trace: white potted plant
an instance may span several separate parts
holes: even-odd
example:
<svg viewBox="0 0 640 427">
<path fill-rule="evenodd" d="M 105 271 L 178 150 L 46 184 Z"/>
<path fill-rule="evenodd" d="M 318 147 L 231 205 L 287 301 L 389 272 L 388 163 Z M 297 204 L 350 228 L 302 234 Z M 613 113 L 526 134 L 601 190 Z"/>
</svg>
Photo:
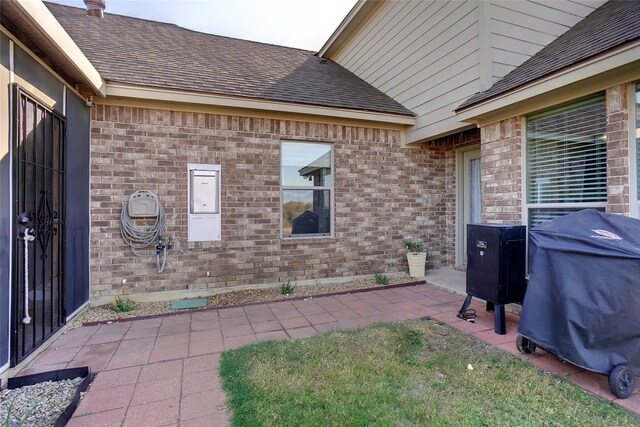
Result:
<svg viewBox="0 0 640 427">
<path fill-rule="evenodd" d="M 407 241 L 404 245 L 407 250 L 407 258 L 409 266 L 409 271 L 410 277 L 425 277 L 426 252 L 424 250 L 424 243 L 418 241 L 414 242 L 412 241 Z"/>
</svg>

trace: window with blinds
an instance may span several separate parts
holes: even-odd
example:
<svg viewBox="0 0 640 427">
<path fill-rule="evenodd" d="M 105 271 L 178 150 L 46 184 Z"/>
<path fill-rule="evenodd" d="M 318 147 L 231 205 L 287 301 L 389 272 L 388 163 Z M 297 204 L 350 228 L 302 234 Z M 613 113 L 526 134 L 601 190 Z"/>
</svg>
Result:
<svg viewBox="0 0 640 427">
<path fill-rule="evenodd" d="M 579 209 L 590 208 L 602 208 L 607 199 L 606 140 L 606 109 L 604 93 L 578 102 L 545 111 L 527 118 L 526 179 L 526 197 L 529 213 L 529 225 L 532 226 Z"/>
</svg>

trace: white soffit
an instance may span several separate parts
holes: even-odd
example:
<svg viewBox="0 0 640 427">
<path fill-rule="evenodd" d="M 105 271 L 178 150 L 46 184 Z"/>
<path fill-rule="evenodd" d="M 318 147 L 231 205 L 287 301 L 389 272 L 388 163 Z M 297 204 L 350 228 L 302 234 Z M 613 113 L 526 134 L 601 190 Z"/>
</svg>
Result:
<svg viewBox="0 0 640 427">
<path fill-rule="evenodd" d="M 9 0 L 18 6 L 23 16 L 33 23 L 58 51 L 62 53 L 75 68 L 79 72 L 84 76 L 88 85 L 98 94 L 105 95 L 105 83 L 100 75 L 83 53 L 48 9 L 41 0 Z"/>
</svg>

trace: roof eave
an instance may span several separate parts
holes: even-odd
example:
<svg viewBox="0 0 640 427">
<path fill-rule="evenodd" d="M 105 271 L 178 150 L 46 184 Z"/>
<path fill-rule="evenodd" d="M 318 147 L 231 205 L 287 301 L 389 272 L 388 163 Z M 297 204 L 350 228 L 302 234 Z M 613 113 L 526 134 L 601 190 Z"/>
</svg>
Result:
<svg viewBox="0 0 640 427">
<path fill-rule="evenodd" d="M 317 54 L 320 57 L 331 57 L 353 33 L 357 28 L 361 22 L 365 19 L 369 12 L 379 5 L 384 0 L 359 0 L 353 7 L 337 28 L 321 48 Z"/>
<path fill-rule="evenodd" d="M 108 82 L 106 86 L 106 94 L 108 98 L 117 97 L 176 103 L 193 104 L 232 108 L 256 110 L 329 117 L 343 119 L 359 120 L 406 126 L 413 126 L 416 120 L 414 116 L 382 112 L 358 110 L 345 108 L 305 104 L 263 99 L 238 97 L 226 95 L 203 93 L 126 84 L 124 83 Z"/>
<path fill-rule="evenodd" d="M 106 86 L 102 78 L 98 72 L 60 24 L 51 13 L 41 0 L 9 0 L 6 2 L 16 6 L 13 10 L 32 25 L 32 28 L 41 36 L 45 38 L 55 49 L 63 59 L 63 63 L 59 65 L 63 68 L 71 69 L 73 74 L 82 76 L 83 83 L 87 85 L 96 96 L 105 96 Z"/>
<path fill-rule="evenodd" d="M 640 78 L 640 39 L 625 45 L 543 77 L 514 89 L 479 102 L 457 109 L 456 115 L 460 121 L 471 123 L 482 126 L 512 117 L 531 113 L 555 104 L 565 102 L 620 84 L 626 83 Z"/>
</svg>

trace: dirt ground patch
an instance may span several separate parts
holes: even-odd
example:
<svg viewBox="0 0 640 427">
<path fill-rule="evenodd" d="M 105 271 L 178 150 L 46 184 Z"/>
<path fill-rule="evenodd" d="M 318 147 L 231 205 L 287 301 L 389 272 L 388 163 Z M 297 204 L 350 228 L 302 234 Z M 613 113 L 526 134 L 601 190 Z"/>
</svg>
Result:
<svg viewBox="0 0 640 427">
<path fill-rule="evenodd" d="M 311 297 L 324 294 L 374 288 L 381 288 L 385 286 L 377 283 L 375 278 L 344 282 L 326 283 L 320 283 L 313 285 L 298 285 L 290 296 L 281 294 L 280 288 L 276 288 L 241 290 L 217 294 L 207 297 L 209 307 L 224 307 L 257 302 L 285 300 L 302 297 Z M 180 313 L 186 310 L 171 310 L 169 300 L 161 302 L 145 302 L 135 303 L 135 309 L 128 312 L 116 312 L 111 309 L 111 304 L 95 307 L 90 307 L 69 323 L 69 329 L 78 328 L 85 323 L 115 320 L 171 313 Z M 406 276 L 389 277 L 389 285 L 406 283 L 416 280 Z"/>
</svg>

